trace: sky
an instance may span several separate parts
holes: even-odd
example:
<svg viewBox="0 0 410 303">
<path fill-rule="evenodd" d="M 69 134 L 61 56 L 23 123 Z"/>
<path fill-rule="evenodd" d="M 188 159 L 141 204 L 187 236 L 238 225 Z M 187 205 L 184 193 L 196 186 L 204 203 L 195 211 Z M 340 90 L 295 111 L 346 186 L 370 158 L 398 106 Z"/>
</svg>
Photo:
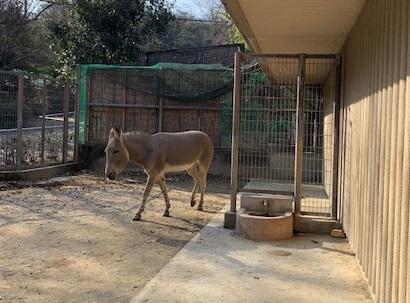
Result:
<svg viewBox="0 0 410 303">
<path fill-rule="evenodd" d="M 203 17 L 204 7 L 204 0 L 167 0 L 171 3 L 175 3 L 174 11 L 175 10 L 184 12 L 188 12 L 199 18 Z"/>
<path fill-rule="evenodd" d="M 219 0 L 166 0 L 171 4 L 175 3 L 174 10 L 175 11 L 177 11 L 188 12 L 198 18 L 200 18 L 204 17 L 204 14 L 207 3 L 217 1 Z M 33 0 L 32 5 L 37 8 L 39 5 L 39 1 L 37 0 Z"/>
</svg>

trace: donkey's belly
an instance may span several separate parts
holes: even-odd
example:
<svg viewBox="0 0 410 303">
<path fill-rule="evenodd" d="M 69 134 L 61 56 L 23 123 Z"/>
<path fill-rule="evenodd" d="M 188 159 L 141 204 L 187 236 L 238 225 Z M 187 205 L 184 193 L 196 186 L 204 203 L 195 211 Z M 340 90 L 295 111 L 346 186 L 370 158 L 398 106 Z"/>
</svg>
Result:
<svg viewBox="0 0 410 303">
<path fill-rule="evenodd" d="M 169 164 L 165 166 L 164 171 L 165 172 L 177 172 L 184 171 L 192 167 L 196 162 L 193 163 L 192 163 L 181 165 L 171 165 Z"/>
</svg>

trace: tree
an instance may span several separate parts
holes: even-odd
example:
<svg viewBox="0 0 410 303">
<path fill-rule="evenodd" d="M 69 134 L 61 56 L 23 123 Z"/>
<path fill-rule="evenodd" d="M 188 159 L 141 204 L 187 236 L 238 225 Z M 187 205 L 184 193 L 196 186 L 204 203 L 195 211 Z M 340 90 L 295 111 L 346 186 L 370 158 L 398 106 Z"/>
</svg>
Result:
<svg viewBox="0 0 410 303">
<path fill-rule="evenodd" d="M 230 43 L 239 43 L 244 44 L 247 49 L 249 48 L 244 38 L 237 27 L 232 18 L 228 13 L 222 13 L 223 19 L 226 20 L 228 29 L 228 38 Z"/>
<path fill-rule="evenodd" d="M 245 41 L 231 18 L 222 5 L 221 1 L 217 0 L 192 0 L 200 11 L 199 15 L 195 16 L 189 13 L 181 11 L 177 11 L 175 20 L 171 22 L 168 28 L 168 34 L 162 39 L 162 46 L 167 49 L 199 47 L 205 46 L 226 44 L 231 43 L 245 43 Z"/>
<path fill-rule="evenodd" d="M 55 2 L 45 3 L 39 1 L 33 2 L 13 0 L 0 0 L 0 69 L 28 69 L 43 65 L 48 62 L 49 54 L 43 28 L 41 22 L 41 16 L 51 7 L 55 5 Z"/>
<path fill-rule="evenodd" d="M 201 47 L 205 46 L 225 44 L 228 43 L 228 38 L 226 26 L 223 22 L 208 20 L 199 20 L 190 14 L 186 13 L 178 12 L 175 19 L 169 24 L 166 35 L 159 39 L 161 42 L 156 50 L 172 49 Z"/>
<path fill-rule="evenodd" d="M 73 67 L 77 64 L 93 63 L 110 64 L 140 63 L 143 53 L 154 45 L 158 44 L 165 34 L 168 24 L 175 18 L 165 0 L 76 0 L 69 9 L 65 10 L 57 20 L 51 19 L 48 26 L 50 34 L 51 47 L 57 58 L 59 72 L 61 76 L 66 77 L 72 75 Z"/>
</svg>

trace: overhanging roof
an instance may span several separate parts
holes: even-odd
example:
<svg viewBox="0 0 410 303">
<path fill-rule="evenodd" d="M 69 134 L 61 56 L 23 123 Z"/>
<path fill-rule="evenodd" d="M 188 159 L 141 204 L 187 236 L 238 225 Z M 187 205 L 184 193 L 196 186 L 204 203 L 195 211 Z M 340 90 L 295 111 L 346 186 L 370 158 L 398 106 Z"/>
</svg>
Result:
<svg viewBox="0 0 410 303">
<path fill-rule="evenodd" d="M 366 0 L 222 0 L 227 10 L 254 52 L 261 53 L 281 53 L 294 54 L 298 53 L 317 54 L 330 54 L 339 53 Z"/>
</svg>

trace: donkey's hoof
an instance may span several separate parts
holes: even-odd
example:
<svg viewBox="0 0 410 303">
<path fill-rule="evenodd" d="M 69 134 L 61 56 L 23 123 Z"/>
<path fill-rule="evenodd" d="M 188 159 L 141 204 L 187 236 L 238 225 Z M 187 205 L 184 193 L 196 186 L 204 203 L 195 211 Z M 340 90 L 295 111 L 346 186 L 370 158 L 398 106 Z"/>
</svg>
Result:
<svg viewBox="0 0 410 303">
<path fill-rule="evenodd" d="M 191 207 L 194 207 L 196 203 L 196 202 L 193 198 L 191 201 Z"/>
<path fill-rule="evenodd" d="M 139 214 L 135 214 L 133 218 L 132 217 L 132 221 L 140 221 L 141 219 L 141 215 Z"/>
<path fill-rule="evenodd" d="M 203 211 L 203 209 L 202 205 L 199 205 L 197 208 L 198 211 Z"/>
<path fill-rule="evenodd" d="M 165 210 L 163 214 L 164 217 L 169 217 L 170 215 L 169 211 L 167 210 Z"/>
</svg>

